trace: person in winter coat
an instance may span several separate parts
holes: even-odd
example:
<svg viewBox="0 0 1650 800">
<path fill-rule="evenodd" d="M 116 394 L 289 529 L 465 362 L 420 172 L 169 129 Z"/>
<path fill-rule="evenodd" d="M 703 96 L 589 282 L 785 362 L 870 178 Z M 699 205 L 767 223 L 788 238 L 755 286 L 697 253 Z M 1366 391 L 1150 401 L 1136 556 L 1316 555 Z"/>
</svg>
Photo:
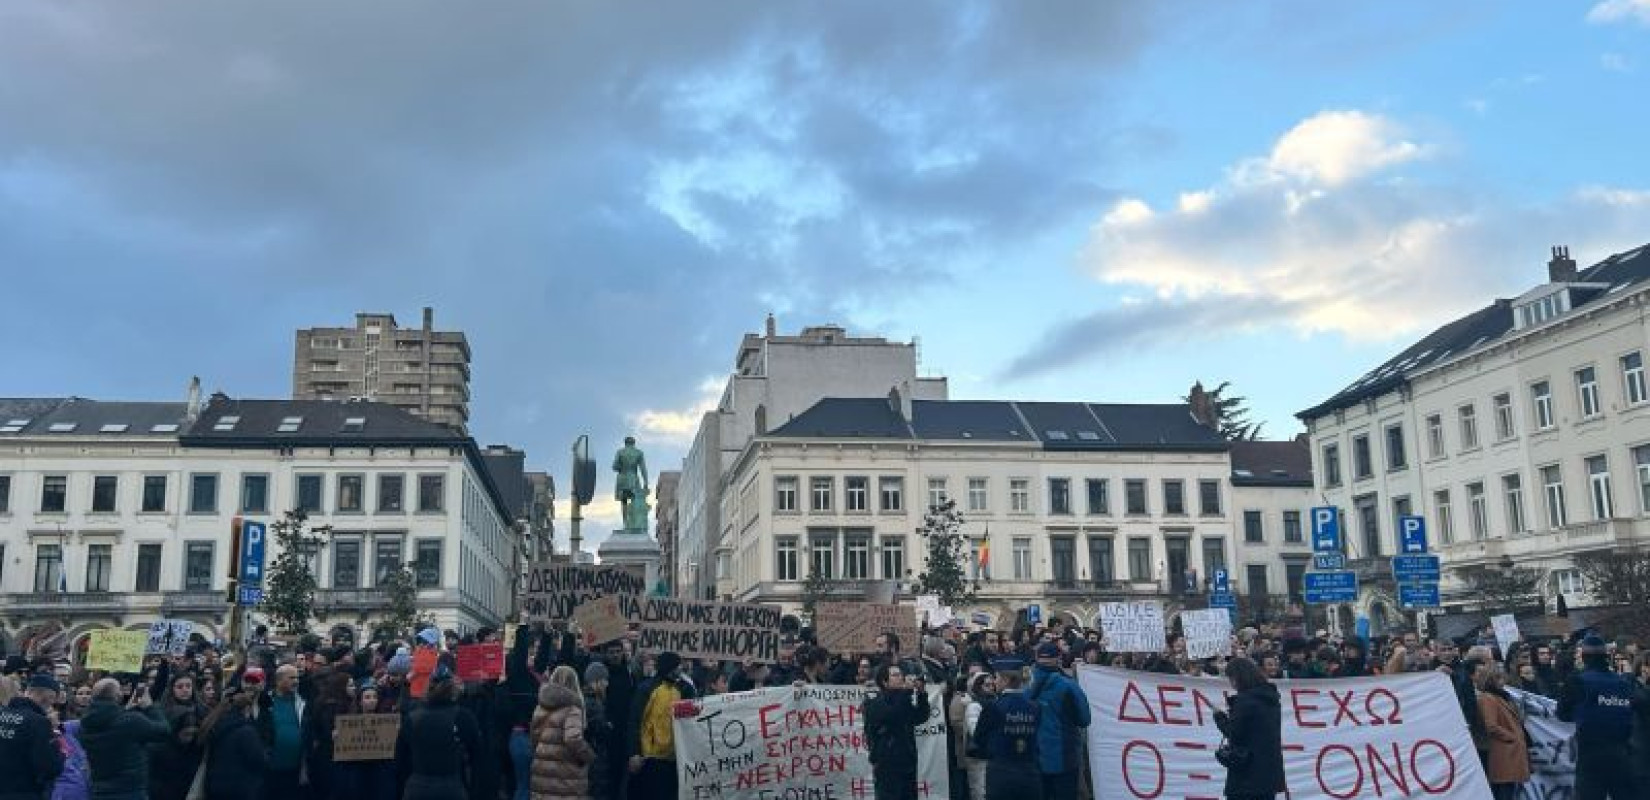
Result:
<svg viewBox="0 0 1650 800">
<path fill-rule="evenodd" d="M 149 773 L 148 745 L 168 740 L 173 733 L 160 708 L 154 706 L 150 692 L 139 687 L 124 708 L 120 702 L 122 687 L 116 679 L 104 678 L 94 685 L 92 702 L 82 722 L 80 738 L 87 755 L 90 768 L 92 800 L 125 800 L 144 796 L 147 792 Z"/>
<path fill-rule="evenodd" d="M 249 716 L 257 704 L 262 682 L 225 690 L 223 698 L 202 724 L 202 736 L 207 744 L 204 788 L 207 800 L 257 800 L 263 792 L 263 777 L 268 763 L 265 748 L 258 730 Z"/>
<path fill-rule="evenodd" d="M 973 754 L 977 752 L 983 753 L 983 748 L 977 746 L 978 724 L 985 708 L 995 700 L 997 684 L 995 676 L 989 672 L 980 672 L 971 677 L 967 686 L 967 704 L 965 708 L 963 726 L 966 736 L 963 751 L 965 755 L 963 760 L 971 800 L 986 800 L 986 775 L 987 759 Z M 1015 670 L 1019 669 L 1018 662 L 1013 662 Z"/>
<path fill-rule="evenodd" d="M 1043 796 L 1043 778 L 1038 755 L 1041 707 L 1023 693 L 1023 674 L 1015 662 L 1008 662 L 1016 666 L 1004 670 L 997 675 L 1003 689 L 996 700 L 985 707 L 981 714 L 976 732 L 977 748 L 982 744 L 987 763 L 985 797 L 1021 800 L 1040 800 Z"/>
<path fill-rule="evenodd" d="M 403 800 L 467 800 L 466 768 L 479 763 L 480 729 L 473 714 L 457 705 L 459 687 L 449 666 L 441 663 L 432 675 L 424 704 L 407 715 L 403 722 L 397 739 L 396 762 L 399 770 L 406 778 Z"/>
<path fill-rule="evenodd" d="M 1027 698 L 1041 706 L 1038 749 L 1040 766 L 1043 774 L 1043 797 L 1049 800 L 1076 800 L 1085 738 L 1084 730 L 1091 724 L 1091 713 L 1088 700 L 1079 685 L 1061 671 L 1062 654 L 1056 642 L 1044 642 L 1038 648 L 1033 684 Z"/>
<path fill-rule="evenodd" d="M 51 800 L 90 800 L 90 778 L 89 765 L 84 751 L 79 741 L 80 720 L 74 719 L 63 723 L 59 744 L 64 757 L 64 769 L 52 789 Z"/>
<path fill-rule="evenodd" d="M 636 689 L 629 709 L 630 723 L 626 731 L 627 749 L 631 753 L 626 766 L 631 774 L 626 789 L 631 800 L 655 800 L 677 796 L 678 788 L 673 727 L 673 709 L 676 702 L 695 697 L 693 687 L 680 677 L 680 657 L 676 653 L 667 651 L 657 656 L 654 676 L 643 681 Z"/>
<path fill-rule="evenodd" d="M 531 768 L 531 799 L 536 800 L 586 800 L 588 796 L 588 767 L 595 757 L 595 752 L 585 739 L 584 700 L 577 675 L 569 665 L 557 666 L 539 693 L 538 708 L 534 713 L 531 732 L 535 750 Z"/>
<path fill-rule="evenodd" d="M 1634 718 L 1630 747 L 1634 766 L 1633 770 L 1638 783 L 1641 800 L 1650 800 L 1650 653 L 1640 653 L 1635 666 L 1635 691 L 1631 706 Z"/>
<path fill-rule="evenodd" d="M 64 760 L 53 725 L 48 716 L 50 706 L 59 691 L 55 679 L 48 675 L 31 676 L 24 692 L 10 698 L 0 710 L 0 798 L 7 800 L 38 800 L 53 786 L 64 769 Z M 0 678 L 9 693 L 15 688 L 8 678 Z"/>
<path fill-rule="evenodd" d="M 335 782 L 346 797 L 356 800 L 394 800 L 397 796 L 397 779 L 394 762 L 390 760 L 365 760 L 335 763 Z M 395 714 L 394 709 L 386 707 L 380 700 L 377 687 L 370 680 L 359 688 L 355 703 L 351 709 L 351 713 L 362 714 Z"/>
<path fill-rule="evenodd" d="M 200 763 L 202 755 L 202 742 L 198 741 L 199 727 L 205 716 L 205 711 L 196 703 L 194 678 L 190 675 L 182 674 L 172 678 L 167 691 L 159 703 L 162 714 L 166 719 L 172 735 L 166 740 L 149 745 L 149 800 L 184 800 Z"/>
<path fill-rule="evenodd" d="M 1519 787 L 1528 780 L 1531 774 L 1528 743 L 1521 719 L 1511 697 L 1507 694 L 1501 674 L 1493 670 L 1484 669 L 1477 671 L 1479 711 L 1486 731 L 1487 747 L 1486 774 L 1495 800 L 1514 800 L 1518 794 Z"/>
<path fill-rule="evenodd" d="M 1630 678 L 1610 672 L 1606 645 L 1598 636 L 1589 634 L 1582 640 L 1580 650 L 1584 668 L 1567 679 L 1556 709 L 1559 719 L 1577 724 L 1574 740 L 1576 759 L 1576 795 L 1579 800 L 1600 800 L 1605 797 L 1624 800 L 1636 794 L 1631 771 L 1623 767 L 1631 762 L 1629 744 L 1633 730 L 1632 702 L 1636 688 Z"/>
<path fill-rule="evenodd" d="M 883 664 L 877 668 L 875 676 L 878 693 L 865 700 L 862 714 L 873 773 L 876 800 L 917 800 L 917 755 L 914 729 L 926 722 L 930 714 L 930 706 L 923 676 L 919 673 L 909 685 L 901 667 L 896 664 Z"/>
<path fill-rule="evenodd" d="M 613 800 L 615 795 L 610 774 L 610 753 L 615 735 L 605 709 L 605 696 L 610 672 L 604 663 L 592 662 L 585 668 L 583 689 L 585 713 L 585 741 L 591 746 L 594 756 L 588 767 L 588 793 L 592 800 Z"/>
<path fill-rule="evenodd" d="M 345 800 L 352 797 L 348 785 L 338 779 L 337 768 L 333 760 L 333 738 L 337 716 L 349 713 L 352 701 L 349 695 L 349 675 L 341 671 L 332 671 L 318 678 L 318 698 L 303 714 L 301 732 L 301 746 L 310 789 L 310 797 L 314 800 Z"/>
<path fill-rule="evenodd" d="M 1229 711 L 1217 711 L 1214 719 L 1228 743 L 1222 750 L 1230 755 L 1221 762 L 1227 769 L 1223 795 L 1231 800 L 1269 800 L 1286 789 L 1281 739 L 1282 719 L 1280 696 L 1275 686 L 1264 677 L 1253 661 L 1240 657 L 1227 662 L 1226 673 L 1235 693 L 1228 701 Z"/>
</svg>

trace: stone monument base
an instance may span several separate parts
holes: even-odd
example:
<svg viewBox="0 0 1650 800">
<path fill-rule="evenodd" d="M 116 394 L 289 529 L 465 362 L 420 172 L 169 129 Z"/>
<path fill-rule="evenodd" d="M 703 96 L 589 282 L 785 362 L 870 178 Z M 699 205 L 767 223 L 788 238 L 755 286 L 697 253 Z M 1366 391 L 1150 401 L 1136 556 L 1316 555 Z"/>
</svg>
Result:
<svg viewBox="0 0 1650 800">
<path fill-rule="evenodd" d="M 598 554 L 603 565 L 634 566 L 641 566 L 644 576 L 645 584 L 650 590 L 658 584 L 661 553 L 659 545 L 648 535 L 617 530 L 598 547 Z"/>
</svg>

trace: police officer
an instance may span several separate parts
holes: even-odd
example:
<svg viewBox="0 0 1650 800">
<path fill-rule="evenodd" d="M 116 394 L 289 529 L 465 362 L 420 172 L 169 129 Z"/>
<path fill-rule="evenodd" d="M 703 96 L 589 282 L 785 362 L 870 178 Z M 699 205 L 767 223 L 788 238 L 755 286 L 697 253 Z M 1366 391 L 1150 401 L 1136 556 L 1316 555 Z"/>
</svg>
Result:
<svg viewBox="0 0 1650 800">
<path fill-rule="evenodd" d="M 1631 800 L 1636 796 L 1628 763 L 1630 758 L 1629 742 L 1632 729 L 1632 702 L 1634 690 L 1629 677 L 1610 672 L 1606 645 L 1597 635 L 1589 634 L 1582 640 L 1580 652 L 1584 668 L 1567 680 L 1557 705 L 1559 719 L 1576 723 L 1576 800 Z"/>
<path fill-rule="evenodd" d="M 1038 735 L 1042 711 L 1040 705 L 1027 697 L 1023 691 L 1024 675 L 1018 659 L 1000 659 L 992 662 L 1000 690 L 998 698 L 983 708 L 975 732 L 974 741 L 982 742 L 987 760 L 985 797 L 990 798 L 1013 798 L 1017 800 L 1039 800 L 1042 796 L 1042 776 L 1038 758 Z"/>
<path fill-rule="evenodd" d="M 55 678 L 48 674 L 37 674 L 28 679 L 24 694 L 13 698 L 0 712 L 0 800 L 41 800 L 49 794 L 63 767 L 63 755 L 46 711 L 59 692 L 59 686 Z"/>
</svg>

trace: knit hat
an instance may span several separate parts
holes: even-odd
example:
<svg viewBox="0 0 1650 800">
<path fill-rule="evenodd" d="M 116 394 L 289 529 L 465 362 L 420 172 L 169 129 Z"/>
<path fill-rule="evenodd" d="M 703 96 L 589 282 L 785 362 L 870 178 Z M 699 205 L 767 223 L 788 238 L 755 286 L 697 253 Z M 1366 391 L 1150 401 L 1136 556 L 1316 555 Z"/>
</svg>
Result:
<svg viewBox="0 0 1650 800">
<path fill-rule="evenodd" d="M 1597 634 L 1590 634 L 1582 639 L 1580 649 L 1581 655 L 1604 655 L 1608 652 L 1606 644 Z"/>
<path fill-rule="evenodd" d="M 43 689 L 54 692 L 61 691 L 60 685 L 53 675 L 46 673 L 36 673 L 29 678 L 27 684 L 27 689 Z"/>
<path fill-rule="evenodd" d="M 1056 659 L 1061 657 L 1061 653 L 1058 644 L 1052 641 L 1045 642 L 1038 646 L 1036 653 L 1037 659 Z"/>
<path fill-rule="evenodd" d="M 439 630 L 433 627 L 429 627 L 419 632 L 417 637 L 424 645 L 435 646 L 441 641 L 441 634 Z"/>
<path fill-rule="evenodd" d="M 593 661 L 586 667 L 583 677 L 584 682 L 586 686 L 599 682 L 604 682 L 609 680 L 609 671 L 605 664 L 598 661 Z"/>
<path fill-rule="evenodd" d="M 681 661 L 679 655 L 673 652 L 664 652 L 659 655 L 656 661 L 656 675 L 663 677 L 669 675 L 674 672 L 679 668 Z"/>
<path fill-rule="evenodd" d="M 387 673 L 394 675 L 405 675 L 409 673 L 411 668 L 411 658 L 410 653 L 407 647 L 402 646 L 397 649 L 396 653 L 389 661 L 386 666 Z"/>
</svg>

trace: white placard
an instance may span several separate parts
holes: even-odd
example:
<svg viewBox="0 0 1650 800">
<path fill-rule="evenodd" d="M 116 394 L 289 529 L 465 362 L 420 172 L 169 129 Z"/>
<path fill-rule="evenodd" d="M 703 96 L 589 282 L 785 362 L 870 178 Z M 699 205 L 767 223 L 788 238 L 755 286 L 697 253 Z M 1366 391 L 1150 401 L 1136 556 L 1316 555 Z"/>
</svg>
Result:
<svg viewBox="0 0 1650 800">
<path fill-rule="evenodd" d="M 1139 602 L 1109 602 L 1100 604 L 1100 620 L 1103 633 L 1107 640 L 1107 648 L 1110 652 L 1161 653 L 1167 648 L 1166 633 L 1162 608 L 1156 601 Z"/>
<path fill-rule="evenodd" d="M 1190 658 L 1200 660 L 1230 653 L 1232 629 L 1230 612 L 1222 608 L 1185 611 L 1180 614 L 1182 629 L 1185 636 L 1187 653 Z"/>
<path fill-rule="evenodd" d="M 1491 616 L 1491 620 L 1501 653 L 1504 659 L 1513 644 L 1520 640 L 1521 635 L 1514 616 L 1509 614 Z"/>
</svg>

